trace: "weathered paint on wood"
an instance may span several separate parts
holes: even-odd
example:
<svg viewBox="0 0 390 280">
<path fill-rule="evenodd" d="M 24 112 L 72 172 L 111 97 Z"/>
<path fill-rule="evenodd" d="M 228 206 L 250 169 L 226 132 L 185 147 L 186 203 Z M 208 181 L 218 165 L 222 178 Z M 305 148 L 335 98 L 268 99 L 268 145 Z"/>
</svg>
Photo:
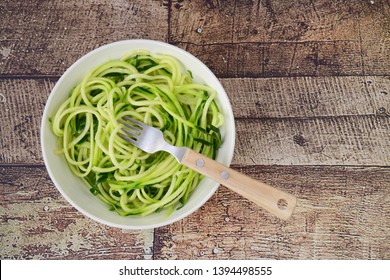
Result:
<svg viewBox="0 0 390 280">
<path fill-rule="evenodd" d="M 141 0 L 131 1 L 122 0 L 112 1 L 103 0 L 67 1 L 58 0 L 52 1 L 33 0 L 29 1 L 15 1 L 7 0 L 0 3 L 1 14 L 0 19 L 0 75 L 6 76 L 13 75 L 25 76 L 34 75 L 61 75 L 69 66 L 86 53 L 102 45 L 116 41 L 130 39 L 150 39 L 166 41 L 167 37 L 167 8 L 163 6 L 163 2 L 156 0 L 145 1 Z"/>
<path fill-rule="evenodd" d="M 2 166 L 0 170 L 0 253 L 1 259 L 148 259 L 152 258 L 153 231 L 149 230 L 141 231 L 131 231 L 112 228 L 98 223 L 84 216 L 63 199 L 54 186 L 44 168 L 40 166 L 22 167 L 12 167 Z"/>
<path fill-rule="evenodd" d="M 182 0 L 114 1 L 99 0 L 73 1 L 0 1 L 0 258 L 8 259 L 256 259 L 390 259 L 389 195 L 390 63 L 390 2 L 385 0 L 365 1 L 264 1 L 186 1 Z M 42 112 L 48 95 L 55 82 L 68 66 L 90 50 L 107 43 L 128 38 L 142 38 L 166 41 L 188 50 L 206 63 L 220 77 L 232 103 L 237 125 L 237 139 L 233 167 L 253 177 L 297 195 L 299 199 L 297 210 L 291 220 L 282 222 L 223 187 L 200 210 L 178 223 L 151 231 L 127 231 L 106 227 L 84 217 L 66 202 L 55 189 L 44 168 L 40 151 L 39 130 Z"/>
<path fill-rule="evenodd" d="M 390 187 L 390 173 L 388 168 L 322 167 L 251 166 L 242 168 L 242 171 L 258 179 L 279 187 L 298 196 L 299 198 L 296 210 L 291 219 L 287 221 L 282 221 L 270 215 L 236 194 L 223 187 L 199 210 L 192 215 L 177 223 L 160 229 L 156 229 L 154 254 L 156 259 L 390 259 L 389 239 L 390 235 L 390 197 L 388 191 Z"/>
<path fill-rule="evenodd" d="M 1 233 L 0 244 L 2 258 L 69 259 L 136 259 L 153 257 L 157 259 L 338 259 L 390 259 L 390 247 L 387 241 L 390 237 L 390 197 L 388 193 L 390 186 L 390 172 L 388 168 L 340 167 L 233 166 L 232 167 L 260 180 L 278 187 L 299 197 L 296 210 L 289 222 L 282 221 L 260 209 L 254 204 L 223 187 L 200 209 L 190 216 L 174 224 L 151 231 L 128 231 L 115 229 L 103 226 L 83 216 L 67 203 L 56 190 L 43 167 L 3 167 L 0 170 Z"/>
</svg>

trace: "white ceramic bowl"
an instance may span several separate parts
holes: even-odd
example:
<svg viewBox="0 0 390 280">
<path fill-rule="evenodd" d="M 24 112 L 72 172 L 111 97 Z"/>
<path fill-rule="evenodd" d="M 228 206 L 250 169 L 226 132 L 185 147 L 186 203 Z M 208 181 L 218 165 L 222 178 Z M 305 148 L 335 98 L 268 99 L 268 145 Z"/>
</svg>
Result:
<svg viewBox="0 0 390 280">
<path fill-rule="evenodd" d="M 182 63 L 185 68 L 191 70 L 195 81 L 209 85 L 218 91 L 217 102 L 225 118 L 225 122 L 221 130 L 223 141 L 216 158 L 219 162 L 229 166 L 233 156 L 235 140 L 235 125 L 230 102 L 221 84 L 212 72 L 198 59 L 189 53 L 175 46 L 163 42 L 148 40 L 127 40 L 116 42 L 97 48 L 79 59 L 60 78 L 53 89 L 47 101 L 44 111 L 41 126 L 41 143 L 44 161 L 49 174 L 56 187 L 68 202 L 85 215 L 97 221 L 110 226 L 127 229 L 150 229 L 170 224 L 184 218 L 202 206 L 214 193 L 218 189 L 219 184 L 207 178 L 203 179 L 194 191 L 185 206 L 166 217 L 164 211 L 143 217 L 137 216 L 122 217 L 114 211 L 109 211 L 107 205 L 91 194 L 83 181 L 72 173 L 63 156 L 55 154 L 57 140 L 50 127 L 49 119 L 66 99 L 74 86 L 81 81 L 82 77 L 92 68 L 108 61 L 119 58 L 130 51 L 136 49 L 146 49 L 153 53 L 162 53 L 174 56 Z"/>
</svg>

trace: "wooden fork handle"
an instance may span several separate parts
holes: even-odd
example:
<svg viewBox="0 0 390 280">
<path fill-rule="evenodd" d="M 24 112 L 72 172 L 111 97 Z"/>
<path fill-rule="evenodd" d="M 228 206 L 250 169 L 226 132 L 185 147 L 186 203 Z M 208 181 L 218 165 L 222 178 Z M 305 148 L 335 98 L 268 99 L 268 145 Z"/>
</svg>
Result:
<svg viewBox="0 0 390 280">
<path fill-rule="evenodd" d="M 225 166 L 207 157 L 192 150 L 188 149 L 183 158 L 181 163 L 194 170 L 220 183 L 260 206 L 269 212 L 282 219 L 287 220 L 291 216 L 296 205 L 296 197 L 283 191 L 277 189 L 271 186 L 256 180 L 246 175 Z"/>
</svg>

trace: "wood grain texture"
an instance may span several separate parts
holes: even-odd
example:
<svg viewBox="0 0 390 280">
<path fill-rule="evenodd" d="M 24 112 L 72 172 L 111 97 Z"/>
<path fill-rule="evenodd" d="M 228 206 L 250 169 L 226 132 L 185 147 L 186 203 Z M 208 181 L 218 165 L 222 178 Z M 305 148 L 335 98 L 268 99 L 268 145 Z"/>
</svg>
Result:
<svg viewBox="0 0 390 280">
<path fill-rule="evenodd" d="M 64 200 L 52 183 L 44 168 L 39 166 L 31 167 L 2 167 L 0 169 L 0 259 L 148 259 L 152 258 L 153 231 L 133 231 L 117 229 L 102 225 L 84 216 Z"/>
<path fill-rule="evenodd" d="M 156 229 L 154 254 L 156 259 L 390 259 L 390 247 L 388 241 L 390 237 L 390 197 L 388 192 L 390 185 L 390 170 L 386 168 L 320 167 L 252 166 L 239 169 L 251 176 L 277 186 L 299 197 L 296 210 L 290 221 L 281 221 L 223 187 L 199 211 L 179 222 L 167 227 Z"/>
<path fill-rule="evenodd" d="M 390 162 L 390 117 L 349 117 L 289 119 L 262 119 L 242 121 L 237 121 L 237 131 L 236 136 L 238 140 L 235 147 L 234 164 L 245 164 L 310 165 L 359 165 L 388 166 Z"/>
<path fill-rule="evenodd" d="M 43 161 L 40 149 L 40 125 L 45 104 L 50 92 L 54 85 L 54 80 L 46 79 L 8 79 L 0 80 L 0 99 L 1 97 L 0 108 L 0 163 L 42 164 Z"/>
<path fill-rule="evenodd" d="M 173 0 L 172 9 L 170 34 L 172 42 L 190 42 L 199 44 L 222 43 L 269 42 L 282 41 L 307 41 L 360 40 L 360 29 L 365 22 L 370 22 L 373 28 L 379 27 L 387 19 L 389 5 L 388 1 L 375 1 L 375 5 L 365 1 L 354 0 L 345 2 L 321 0 L 314 1 L 306 0 L 297 2 L 285 1 L 248 0 L 240 1 L 235 0 L 219 1 L 189 1 Z"/>
<path fill-rule="evenodd" d="M 220 79 L 229 97 L 235 118 L 303 118 L 348 116 L 362 116 L 385 115 L 390 112 L 390 76 L 383 77 L 369 76 L 358 77 L 354 76 L 333 76 L 331 77 L 301 77 L 279 78 L 230 78 Z"/>
<path fill-rule="evenodd" d="M 163 5 L 162 1 L 154 0 L 147 1 L 139 0 L 133 1 L 119 0 L 115 1 L 101 0 L 69 1 L 42 1 L 38 0 L 24 1 L 13 1 L 8 0 L 0 2 L 0 75 L 6 76 L 13 75 L 27 76 L 46 75 L 61 75 L 69 66 L 86 53 L 100 46 L 114 41 L 137 38 L 160 40 L 165 41 L 167 37 L 167 10 Z"/>
<path fill-rule="evenodd" d="M 390 0 L 358 1 L 303 0 L 299 1 L 235 0 L 218 1 L 214 0 L 146 0 L 18 1 L 2 0 L 0 7 L 0 259 L 359 259 L 390 259 L 390 92 Z M 238 195 L 223 187 L 198 211 L 175 224 L 148 231 L 129 231 L 106 227 L 85 217 L 66 202 L 54 187 L 43 165 L 39 138 L 40 122 L 46 100 L 58 77 L 75 61 L 90 50 L 107 43 L 130 38 L 154 39 L 168 42 L 188 50 L 207 64 L 221 80 L 232 103 L 237 131 L 233 168 L 297 196 L 298 206 L 292 218 L 284 223 Z"/>
<path fill-rule="evenodd" d="M 390 56 L 389 44 L 390 40 L 390 6 L 388 1 L 375 1 L 373 5 L 367 1 L 349 1 L 345 2 L 331 1 L 312 1 L 308 0 L 296 2 L 286 1 L 232 1 L 176 1 L 172 8 L 170 30 L 170 41 L 196 55 L 202 60 L 220 77 L 296 76 L 361 75 L 373 74 L 378 75 L 389 74 Z"/>
<path fill-rule="evenodd" d="M 236 79 L 223 79 L 222 81 L 231 100 L 234 113 L 236 117 L 236 148 L 234 164 L 257 164 L 300 165 L 327 164 L 350 165 L 361 164 L 387 166 L 390 161 L 389 131 L 390 127 L 390 80 L 386 77 L 327 77 L 319 78 L 308 77 L 304 78 Z M 13 164 L 42 164 L 39 135 L 41 118 L 45 102 L 55 81 L 50 79 L 0 79 L 0 91 L 2 98 L 0 105 L 0 118 L 2 122 L 0 129 L 0 163 Z M 355 102 L 345 102 L 353 98 Z"/>
<path fill-rule="evenodd" d="M 297 76 L 323 76 L 356 75 L 363 75 L 362 62 L 360 52 L 360 48 L 356 42 L 326 42 L 280 43 L 253 43 L 249 43 L 201 45 L 189 43 L 177 43 L 178 46 L 197 56 L 201 60 L 219 77 L 274 77 Z M 389 61 L 380 61 L 384 65 L 372 71 L 371 75 L 389 74 L 387 67 Z"/>
<path fill-rule="evenodd" d="M 115 229 L 103 226 L 83 216 L 65 201 L 52 184 L 43 167 L 10 167 L 2 166 L 0 170 L 0 198 L 1 216 L 0 255 L 2 259 L 136 259 L 143 258 L 166 259 L 390 259 L 390 248 L 387 241 L 390 237 L 390 197 L 388 193 L 390 186 L 390 170 L 386 168 L 340 167 L 232 166 L 238 170 L 299 197 L 297 208 L 289 222 L 282 221 L 260 209 L 255 205 L 223 187 L 198 211 L 181 221 L 152 231 L 128 231 Z"/>
</svg>

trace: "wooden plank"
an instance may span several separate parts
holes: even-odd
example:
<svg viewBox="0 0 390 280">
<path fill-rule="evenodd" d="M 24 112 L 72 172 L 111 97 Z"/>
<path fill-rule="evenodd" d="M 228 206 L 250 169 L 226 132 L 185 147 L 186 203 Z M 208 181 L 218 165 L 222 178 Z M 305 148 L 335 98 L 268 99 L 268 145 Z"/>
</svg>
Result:
<svg viewBox="0 0 390 280">
<path fill-rule="evenodd" d="M 234 164 L 285 164 L 308 165 L 317 164 L 364 165 L 374 165 L 387 166 L 390 161 L 389 134 L 390 124 L 389 79 L 385 77 L 344 77 L 310 78 L 275 79 L 226 79 L 222 81 L 232 101 L 233 109 L 237 119 L 236 146 Z M 0 148 L 0 164 L 42 164 L 39 135 L 41 116 L 47 96 L 54 84 L 54 80 L 42 79 L 0 80 L 1 101 L 0 106 Z M 354 102 L 345 102 L 353 98 Z"/>
<path fill-rule="evenodd" d="M 298 204 L 295 212 L 289 221 L 282 221 L 257 208 L 255 204 L 247 201 L 223 187 L 198 211 L 177 223 L 156 230 L 154 252 L 155 259 L 390 259 L 390 246 L 388 241 L 390 237 L 390 170 L 385 168 L 318 167 L 252 166 L 239 169 L 256 178 L 279 187 L 298 196 Z"/>
<path fill-rule="evenodd" d="M 51 90 L 54 86 L 54 81 L 49 79 L 10 79 L 0 80 L 0 137 L 0 163 L 17 163 L 42 164 L 43 161 L 40 149 L 40 125 L 45 104 Z"/>
<path fill-rule="evenodd" d="M 249 165 L 253 164 L 260 165 L 267 164 L 286 165 L 358 165 L 389 166 L 390 158 L 390 117 L 364 116 L 348 117 L 322 118 L 282 119 L 264 119 L 236 121 L 237 127 L 235 152 L 233 164 Z"/>
<path fill-rule="evenodd" d="M 218 191 L 203 207 L 190 216 L 179 222 L 155 230 L 154 239 L 152 231 L 126 231 L 103 226 L 83 216 L 62 199 L 48 177 L 43 167 L 4 167 L 0 168 L 0 200 L 1 214 L 0 255 L 2 259 L 138 259 L 143 258 L 166 259 L 350 259 L 390 259 L 390 247 L 387 241 L 390 237 L 390 197 L 388 192 L 390 187 L 390 170 L 386 168 L 319 167 L 254 166 L 246 167 L 234 166 L 234 168 L 262 181 L 269 183 L 298 196 L 298 205 L 292 218 L 286 222 L 281 221 L 265 212 L 250 202 L 222 187 Z"/>
<path fill-rule="evenodd" d="M 267 43 L 208 44 L 202 45 L 187 43 L 177 43 L 175 44 L 196 56 L 202 61 L 219 77 L 266 77 L 311 76 L 376 75 L 390 75 L 389 69 L 390 61 L 390 48 L 388 43 L 383 43 L 372 40 L 366 44 L 376 46 L 372 49 L 367 48 L 363 58 L 361 54 L 361 48 L 358 42 L 350 41 L 315 42 Z M 384 40 L 389 41 L 390 36 Z"/>
<path fill-rule="evenodd" d="M 145 259 L 152 258 L 153 230 L 141 231 L 134 231 L 122 230 L 102 225 L 84 216 L 63 199 L 52 183 L 44 167 L 17 167 L 0 167 L 0 217 L 1 221 L 0 230 L 0 259 Z"/>
<path fill-rule="evenodd" d="M 190 42 L 199 44 L 218 43 L 267 42 L 284 41 L 327 41 L 331 39 L 336 40 L 359 40 L 359 22 L 369 21 L 378 24 L 386 18 L 386 9 L 390 8 L 387 1 L 375 1 L 375 6 L 369 3 L 356 0 L 343 3 L 331 2 L 325 0 L 315 1 L 305 0 L 297 2 L 285 1 L 268 1 L 264 0 L 248 1 L 237 1 L 233 0 L 223 1 L 187 1 L 173 0 L 172 4 L 170 22 L 170 37 L 173 42 Z"/>
<path fill-rule="evenodd" d="M 371 9 L 367 9 L 360 12 L 365 16 L 360 19 L 358 27 L 360 44 L 361 46 L 361 53 L 363 68 L 363 74 L 374 73 L 384 73 L 388 72 L 390 65 L 390 2 L 388 1 L 379 2 L 375 1 L 375 5 L 371 4 Z"/>
<path fill-rule="evenodd" d="M 386 1 L 377 1 L 373 4 L 356 0 L 343 3 L 324 1 L 314 1 L 308 0 L 296 2 L 286 1 L 235 1 L 207 1 L 206 5 L 197 1 L 174 1 L 170 19 L 170 41 L 199 57 L 203 61 L 220 77 L 315 76 L 344 75 L 388 75 L 390 62 L 390 17 L 390 4 Z"/>
<path fill-rule="evenodd" d="M 13 1 L 7 0 L 0 3 L 1 16 L 0 21 L 0 75 L 60 75 L 77 59 L 93 49 L 102 45 L 115 41 L 136 38 L 152 39 L 166 41 L 168 25 L 167 21 L 168 11 L 159 0 L 113 1 L 100 0 L 72 1 L 42 1 L 38 0 L 24 1 Z"/>
<path fill-rule="evenodd" d="M 351 116 L 368 115 L 380 115 L 390 111 L 390 77 L 373 77 L 367 76 L 361 77 L 336 76 L 332 77 L 302 77 L 280 78 L 237 78 L 233 79 L 229 78 L 221 79 L 222 84 L 229 97 L 235 118 L 288 118 L 311 117 Z"/>
</svg>

